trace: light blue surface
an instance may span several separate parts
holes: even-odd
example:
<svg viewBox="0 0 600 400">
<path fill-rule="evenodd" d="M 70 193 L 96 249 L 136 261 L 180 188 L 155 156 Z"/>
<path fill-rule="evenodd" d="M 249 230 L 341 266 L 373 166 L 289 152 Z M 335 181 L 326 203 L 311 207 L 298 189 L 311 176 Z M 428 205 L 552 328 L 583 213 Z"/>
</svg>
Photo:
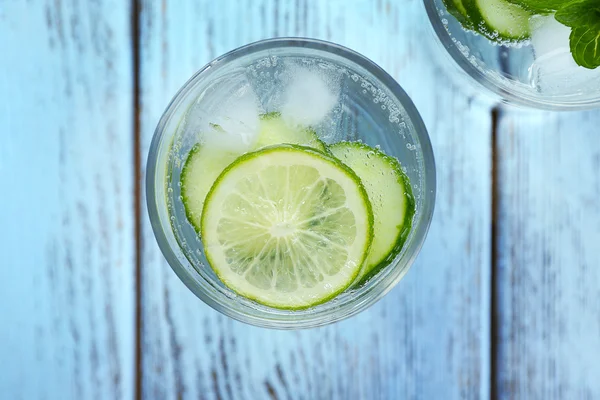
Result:
<svg viewBox="0 0 600 400">
<path fill-rule="evenodd" d="M 521 398 L 600 399 L 600 367 L 598 363 L 600 352 L 600 118 L 598 111 L 555 115 L 544 112 L 532 112 L 525 114 L 506 114 L 499 125 L 500 155 L 499 171 L 501 187 L 499 239 L 501 252 L 498 261 L 499 304 L 502 312 L 499 324 L 499 391 L 504 399 L 512 395 Z"/>
<path fill-rule="evenodd" d="M 493 382 L 497 382 L 498 398 L 600 398 L 600 300 L 600 180 L 600 112 L 558 114 L 506 110 L 500 113 L 497 135 L 498 189 L 496 289 L 498 332 L 491 332 L 492 260 L 492 124 L 490 104 L 468 97 L 434 62 L 428 23 L 419 0 L 214 1 L 140 2 L 140 106 L 142 170 L 155 124 L 174 93 L 197 69 L 216 56 L 248 42 L 274 36 L 308 36 L 334 41 L 365 54 L 393 75 L 411 96 L 430 131 L 438 169 L 438 199 L 430 234 L 415 266 L 386 298 L 362 314 L 333 326 L 298 332 L 279 332 L 250 327 L 224 317 L 194 298 L 164 262 L 153 237 L 142 198 L 141 365 L 135 363 L 135 284 L 133 80 L 130 2 L 110 1 L 0 2 L 0 179 L 3 183 L 0 218 L 0 280 L 0 399 L 132 399 L 139 378 L 143 398 L 269 399 L 488 399 Z M 499 338 L 492 358 L 491 337 Z"/>
<path fill-rule="evenodd" d="M 0 4 L 0 163 L 1 199 L 0 282 L 0 399 L 53 399 L 132 398 L 134 385 L 133 356 L 134 335 L 133 150 L 132 136 L 131 51 L 129 44 L 129 9 L 118 1 L 95 3 L 26 2 L 8 1 Z"/>
</svg>

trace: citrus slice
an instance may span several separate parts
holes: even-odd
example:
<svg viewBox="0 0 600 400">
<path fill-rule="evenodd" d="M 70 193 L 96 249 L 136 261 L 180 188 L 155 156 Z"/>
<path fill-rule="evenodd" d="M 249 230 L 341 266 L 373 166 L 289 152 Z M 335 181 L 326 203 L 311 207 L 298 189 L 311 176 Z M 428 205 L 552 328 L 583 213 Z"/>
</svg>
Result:
<svg viewBox="0 0 600 400">
<path fill-rule="evenodd" d="M 415 207 L 410 184 L 398 161 L 379 150 L 357 142 L 340 142 L 329 146 L 330 152 L 355 172 L 361 180 L 365 187 L 372 205 L 374 217 L 374 239 L 364 267 L 359 276 L 359 280 L 366 280 L 392 261 L 401 250 L 411 228 Z"/>
<path fill-rule="evenodd" d="M 366 191 L 355 173 L 339 161 L 311 148 L 293 145 L 278 145 L 243 155 L 224 170 L 212 187 L 206 198 L 201 223 L 201 237 L 207 259 L 215 272 L 224 284 L 239 294 L 267 306 L 285 309 L 298 309 L 307 308 L 329 300 L 351 285 L 359 273 L 370 248 L 373 235 L 373 215 Z"/>
</svg>

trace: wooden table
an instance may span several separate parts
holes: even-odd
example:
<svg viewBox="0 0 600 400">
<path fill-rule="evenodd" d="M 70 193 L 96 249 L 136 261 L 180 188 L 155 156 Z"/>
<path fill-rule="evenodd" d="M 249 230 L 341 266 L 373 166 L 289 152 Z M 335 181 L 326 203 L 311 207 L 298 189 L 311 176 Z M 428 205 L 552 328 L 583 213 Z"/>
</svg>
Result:
<svg viewBox="0 0 600 400">
<path fill-rule="evenodd" d="M 559 113 L 509 110 L 468 95 L 444 73 L 429 49 L 430 31 L 420 0 L 342 0 L 326 1 L 240 0 L 130 1 L 108 0 L 0 0 L 0 179 L 1 183 L 0 235 L 0 398 L 5 399 L 499 399 L 600 399 L 600 111 Z M 374 60 L 395 77 L 413 99 L 431 133 L 438 169 L 438 197 L 432 228 L 416 264 L 403 281 L 379 303 L 352 319 L 319 329 L 285 332 L 253 328 L 220 315 L 194 297 L 174 275 L 157 248 L 145 209 L 143 179 L 148 148 L 156 123 L 173 94 L 195 70 L 216 56 L 245 43 L 268 37 L 288 35 L 322 38 L 348 46 Z"/>
</svg>

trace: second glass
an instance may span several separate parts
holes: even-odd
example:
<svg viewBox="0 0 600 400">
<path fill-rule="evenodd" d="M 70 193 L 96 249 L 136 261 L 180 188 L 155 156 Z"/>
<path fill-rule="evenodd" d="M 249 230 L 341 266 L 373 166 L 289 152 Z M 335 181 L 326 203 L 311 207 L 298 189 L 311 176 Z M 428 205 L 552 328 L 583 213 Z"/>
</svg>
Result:
<svg viewBox="0 0 600 400">
<path fill-rule="evenodd" d="M 552 9 L 538 13 L 525 9 L 519 0 L 422 0 L 431 24 L 440 44 L 439 51 L 446 52 L 454 62 L 475 81 L 506 103 L 542 109 L 559 110 L 587 109 L 600 106 L 600 68 L 590 69 L 579 66 L 575 63 L 569 48 L 569 35 L 572 29 L 556 21 Z M 486 18 L 498 24 L 492 28 Z M 504 33 L 497 31 L 504 28 Z"/>
</svg>

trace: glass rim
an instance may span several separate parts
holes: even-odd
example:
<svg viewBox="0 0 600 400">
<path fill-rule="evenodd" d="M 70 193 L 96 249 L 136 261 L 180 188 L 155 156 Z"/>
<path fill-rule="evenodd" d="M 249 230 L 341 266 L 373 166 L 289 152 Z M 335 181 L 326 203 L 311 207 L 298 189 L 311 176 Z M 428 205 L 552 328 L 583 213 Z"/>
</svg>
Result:
<svg viewBox="0 0 600 400">
<path fill-rule="evenodd" d="M 600 106 L 600 98 L 577 102 L 569 102 L 558 100 L 554 100 L 550 97 L 542 99 L 539 97 L 520 92 L 516 94 L 507 87 L 501 85 L 487 76 L 468 61 L 453 41 L 443 24 L 434 0 L 423 0 L 428 18 L 437 38 L 443 47 L 460 69 L 481 86 L 498 96 L 502 102 L 506 104 L 545 110 L 556 111 L 570 111 L 594 109 Z M 453 16 L 444 8 L 449 17 Z"/>
<path fill-rule="evenodd" d="M 251 43 L 228 52 L 216 58 L 197 71 L 177 92 L 164 111 L 156 127 L 149 150 L 146 171 L 146 199 L 151 225 L 157 242 L 166 261 L 181 280 L 199 299 L 221 313 L 242 322 L 261 327 L 284 329 L 297 329 L 321 326 L 350 317 L 374 304 L 386 294 L 398 283 L 414 262 L 425 240 L 433 215 L 436 192 L 436 172 L 432 146 L 425 125 L 412 101 L 396 81 L 386 72 L 371 60 L 352 50 L 333 43 L 315 39 L 292 37 L 283 37 L 263 40 Z M 207 71 L 217 68 L 225 63 L 262 51 L 277 48 L 306 48 L 333 54 L 361 67 L 382 83 L 395 97 L 405 112 L 411 125 L 421 150 L 423 167 L 421 211 L 413 222 L 412 232 L 403 249 L 403 266 L 398 266 L 400 258 L 396 258 L 394 267 L 387 267 L 364 285 L 356 290 L 356 299 L 351 299 L 344 303 L 327 308 L 327 304 L 335 301 L 335 299 L 305 310 L 291 311 L 288 318 L 282 309 L 278 317 L 269 318 L 244 312 L 233 304 L 238 300 L 230 298 L 225 299 L 223 294 L 215 291 L 211 282 L 200 282 L 189 274 L 167 237 L 168 233 L 174 236 L 171 225 L 161 220 L 159 207 L 167 207 L 165 199 L 164 205 L 159 205 L 157 197 L 157 186 L 166 184 L 157 181 L 159 153 L 162 147 L 171 146 L 172 134 L 165 130 L 167 124 L 174 114 L 193 87 Z M 180 252 L 185 252 L 179 247 Z"/>
</svg>

